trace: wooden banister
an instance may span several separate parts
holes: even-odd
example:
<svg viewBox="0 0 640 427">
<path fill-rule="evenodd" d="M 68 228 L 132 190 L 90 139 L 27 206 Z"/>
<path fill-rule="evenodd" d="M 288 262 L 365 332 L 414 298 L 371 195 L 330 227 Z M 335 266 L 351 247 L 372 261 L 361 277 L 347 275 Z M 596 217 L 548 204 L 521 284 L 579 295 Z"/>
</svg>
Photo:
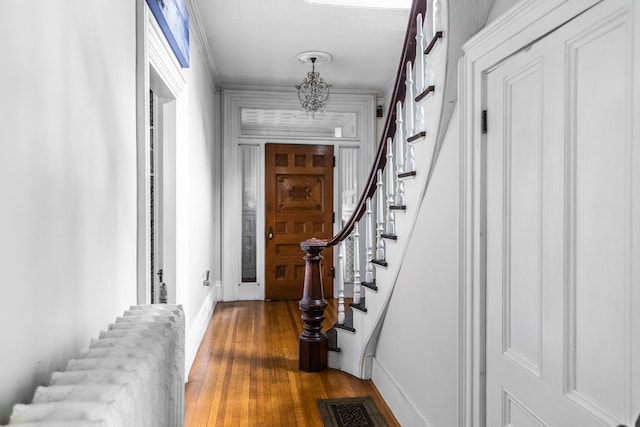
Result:
<svg viewBox="0 0 640 427">
<path fill-rule="evenodd" d="M 416 49 L 417 18 L 418 14 L 425 16 L 426 8 L 426 0 L 414 0 L 411 8 L 400 61 L 397 72 L 389 109 L 374 162 L 371 169 L 362 194 L 352 215 L 340 232 L 329 240 L 319 240 L 313 239 L 301 243 L 301 248 L 308 254 L 305 258 L 307 262 L 305 274 L 304 294 L 299 306 L 302 311 L 305 332 L 300 335 L 300 353 L 299 365 L 301 370 L 310 371 L 321 371 L 327 367 L 327 336 L 319 330 L 319 323 L 324 317 L 324 309 L 326 305 L 322 292 L 322 274 L 320 268 L 321 253 L 324 249 L 337 245 L 347 238 L 366 211 L 366 201 L 374 195 L 376 190 L 378 170 L 382 170 L 386 165 L 388 139 L 392 138 L 396 131 L 396 111 L 395 106 L 398 101 L 404 102 L 406 89 L 405 84 L 405 78 L 407 63 L 415 61 Z"/>
<path fill-rule="evenodd" d="M 396 75 L 396 78 L 389 109 L 374 162 L 365 185 L 364 190 L 352 215 L 341 231 L 337 233 L 334 237 L 327 242 L 327 247 L 331 247 L 343 241 L 351 232 L 356 221 L 360 220 L 365 212 L 367 198 L 372 197 L 376 189 L 376 179 L 377 171 L 384 168 L 386 161 L 386 151 L 387 139 L 395 134 L 396 126 L 396 112 L 394 107 L 398 101 L 404 102 L 406 88 L 405 87 L 405 78 L 407 63 L 415 60 L 415 40 L 417 28 L 416 19 L 418 14 L 425 16 L 426 8 L 426 0 L 414 0 L 411 10 L 403 47 L 403 51 Z"/>
</svg>

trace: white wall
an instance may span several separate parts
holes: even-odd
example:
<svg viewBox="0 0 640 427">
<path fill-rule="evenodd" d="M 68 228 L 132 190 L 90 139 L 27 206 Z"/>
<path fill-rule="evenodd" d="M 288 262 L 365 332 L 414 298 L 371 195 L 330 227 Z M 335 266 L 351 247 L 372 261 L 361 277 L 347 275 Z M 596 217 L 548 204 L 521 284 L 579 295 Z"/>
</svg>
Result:
<svg viewBox="0 0 640 427">
<path fill-rule="evenodd" d="M 376 351 L 373 374 L 374 382 L 390 405 L 401 425 L 418 425 L 415 419 L 409 418 L 415 411 L 432 426 L 457 426 L 458 406 L 458 243 L 459 158 L 460 148 L 458 125 L 458 113 L 456 107 L 418 217 L 381 331 Z M 413 407 L 412 411 L 399 411 L 391 402 L 398 400 L 397 392 L 402 392 Z M 398 389 L 383 385 L 385 376 L 392 378 Z"/>
<path fill-rule="evenodd" d="M 46 383 L 52 370 L 63 368 L 66 361 L 129 305 L 136 303 L 136 192 L 135 3 L 128 0 L 89 2 L 82 0 L 4 0 L 2 4 L 4 17 L 0 32 L 3 42 L 0 87 L 0 293 L 3 305 L 0 311 L 0 422 L 6 422 L 12 403 L 30 400 L 36 385 Z"/>
<path fill-rule="evenodd" d="M 519 0 L 496 0 L 492 8 L 486 23 L 490 23 L 503 14 L 509 9 L 521 1 Z"/>
<path fill-rule="evenodd" d="M 8 0 L 3 2 L 5 21 L 0 29 L 4 41 L 0 85 L 0 183 L 0 294 L 5 306 L 0 311 L 0 424 L 6 422 L 13 403 L 30 401 L 36 386 L 47 383 L 52 371 L 64 368 L 68 359 L 74 356 L 136 300 L 137 165 L 136 160 L 136 48 L 136 2 L 121 0 L 99 3 L 80 0 Z M 220 138 L 219 99 L 201 56 L 201 48 L 192 37 L 191 68 L 183 70 L 187 82 L 185 90 L 176 104 L 177 132 L 175 167 L 178 263 L 176 277 L 180 301 L 185 307 L 187 330 L 187 356 L 194 356 L 215 301 L 215 281 L 220 279 Z M 211 287 L 203 287 L 203 271 L 210 270 Z"/>
<path fill-rule="evenodd" d="M 185 259 L 185 274 L 177 285 L 183 288 L 187 299 L 181 302 L 185 305 L 187 332 L 187 361 L 189 367 L 205 331 L 216 297 L 215 293 L 216 289 L 215 283 L 221 279 L 220 255 L 220 212 L 221 150 L 219 134 L 219 97 L 215 95 L 215 89 L 197 48 L 192 39 L 190 68 L 185 71 L 187 79 L 188 137 L 183 141 L 178 141 L 178 145 L 186 146 L 187 158 L 183 176 L 177 179 L 185 184 L 182 188 L 187 201 L 186 206 L 184 230 L 187 235 L 187 255 Z M 206 287 L 203 284 L 205 269 L 210 271 L 210 286 Z"/>
</svg>

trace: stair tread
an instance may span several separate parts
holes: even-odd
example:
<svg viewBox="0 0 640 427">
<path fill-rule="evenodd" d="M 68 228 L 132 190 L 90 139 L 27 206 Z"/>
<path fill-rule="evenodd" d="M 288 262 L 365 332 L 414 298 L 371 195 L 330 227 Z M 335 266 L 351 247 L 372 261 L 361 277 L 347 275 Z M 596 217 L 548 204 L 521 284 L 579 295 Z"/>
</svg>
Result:
<svg viewBox="0 0 640 427">
<path fill-rule="evenodd" d="M 407 141 L 408 142 L 410 143 L 426 136 L 426 132 L 424 131 L 422 131 L 408 138 Z"/>
<path fill-rule="evenodd" d="M 384 260 L 373 260 L 372 263 L 378 265 L 386 267 L 388 266 L 388 263 Z"/>
<path fill-rule="evenodd" d="M 436 86 L 432 85 L 428 87 L 421 93 L 415 99 L 416 102 L 420 102 L 423 99 L 430 93 L 435 93 L 435 87 Z"/>
<path fill-rule="evenodd" d="M 378 290 L 378 288 L 375 283 L 375 278 L 373 282 L 361 282 L 361 285 L 369 289 L 376 291 Z"/>
<path fill-rule="evenodd" d="M 411 177 L 413 177 L 417 175 L 417 172 L 415 171 L 408 171 L 410 172 L 406 172 L 398 174 L 398 178 L 401 179 Z"/>
<path fill-rule="evenodd" d="M 360 302 L 356 304 L 357 303 L 349 303 L 349 306 L 362 312 L 365 313 L 368 311 L 366 307 L 365 298 L 363 297 L 361 297 Z"/>
<path fill-rule="evenodd" d="M 434 35 L 431 41 L 427 47 L 425 49 L 424 54 L 427 55 L 429 54 L 435 45 L 438 39 L 444 38 L 443 37 L 443 31 L 439 31 L 434 34 Z"/>
<path fill-rule="evenodd" d="M 327 331 L 326 334 L 328 338 L 328 350 L 331 351 L 337 352 L 341 352 L 341 350 L 338 345 L 337 342 L 337 333 L 336 329 L 333 327 Z"/>
<path fill-rule="evenodd" d="M 344 324 L 335 323 L 334 328 L 337 328 L 347 330 L 351 332 L 355 332 L 356 331 L 354 327 L 353 326 L 353 314 L 350 310 L 349 312 L 345 312 L 345 320 Z"/>
</svg>

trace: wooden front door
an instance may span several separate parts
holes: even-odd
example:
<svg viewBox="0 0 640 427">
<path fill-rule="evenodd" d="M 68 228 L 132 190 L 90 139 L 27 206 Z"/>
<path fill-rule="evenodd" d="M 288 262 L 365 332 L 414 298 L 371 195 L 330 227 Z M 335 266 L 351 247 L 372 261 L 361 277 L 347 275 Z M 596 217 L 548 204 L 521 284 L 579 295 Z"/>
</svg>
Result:
<svg viewBox="0 0 640 427">
<path fill-rule="evenodd" d="M 333 231 L 333 147 L 289 144 L 265 144 L 265 172 L 266 248 L 265 257 L 266 299 L 300 299 L 302 295 L 305 269 L 304 253 L 300 247 L 300 243 L 310 238 L 331 239 Z M 333 286 L 331 274 L 333 260 L 331 248 L 323 252 L 323 287 L 325 297 L 332 297 Z"/>
</svg>

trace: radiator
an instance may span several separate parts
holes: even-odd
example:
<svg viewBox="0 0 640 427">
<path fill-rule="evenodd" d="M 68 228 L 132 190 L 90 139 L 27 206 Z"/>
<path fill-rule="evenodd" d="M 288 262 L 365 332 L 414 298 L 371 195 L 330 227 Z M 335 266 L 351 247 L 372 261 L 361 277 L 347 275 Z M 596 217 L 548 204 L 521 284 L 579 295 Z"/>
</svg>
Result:
<svg viewBox="0 0 640 427">
<path fill-rule="evenodd" d="M 25 427 L 47 426 L 52 427 L 176 427 L 183 426 L 185 404 L 184 399 L 185 366 L 184 353 L 185 327 L 184 313 L 180 305 L 134 305 L 113 323 L 76 358 L 69 360 L 64 371 L 53 372 L 49 385 L 37 387 L 31 404 L 15 404 L 8 424 Z"/>
</svg>

